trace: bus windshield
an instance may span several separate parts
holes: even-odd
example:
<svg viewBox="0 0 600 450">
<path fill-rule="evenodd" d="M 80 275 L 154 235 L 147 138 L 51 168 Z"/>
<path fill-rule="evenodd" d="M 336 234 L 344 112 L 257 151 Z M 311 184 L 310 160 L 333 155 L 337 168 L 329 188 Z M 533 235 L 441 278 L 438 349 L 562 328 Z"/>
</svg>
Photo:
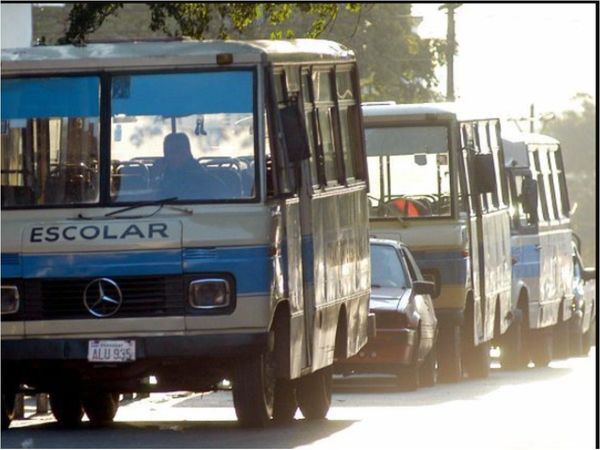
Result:
<svg viewBox="0 0 600 450">
<path fill-rule="evenodd" d="M 442 126 L 403 126 L 401 127 L 389 127 L 367 128 L 365 134 L 370 185 L 371 214 L 375 217 L 395 216 L 399 214 L 409 218 L 447 216 L 451 215 L 451 206 L 448 127 Z"/>
<path fill-rule="evenodd" d="M 247 200 L 255 197 L 255 124 L 254 73 L 248 69 L 204 72 L 121 75 L 110 77 L 110 92 L 102 92 L 99 76 L 36 78 L 2 80 L 2 205 L 26 207 L 56 205 L 60 206 L 147 201 L 169 198 L 184 201 Z M 110 131 L 109 148 L 101 148 L 101 136 Z M 100 113 L 100 104 L 110 104 L 110 115 Z M 102 201 L 101 192 L 107 193 Z"/>
</svg>

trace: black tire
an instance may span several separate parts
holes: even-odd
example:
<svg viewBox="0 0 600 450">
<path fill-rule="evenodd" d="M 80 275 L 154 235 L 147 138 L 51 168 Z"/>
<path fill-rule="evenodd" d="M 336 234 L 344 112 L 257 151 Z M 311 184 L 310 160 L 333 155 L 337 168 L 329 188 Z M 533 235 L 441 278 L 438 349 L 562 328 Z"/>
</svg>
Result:
<svg viewBox="0 0 600 450">
<path fill-rule="evenodd" d="M 107 425 L 113 422 L 113 420 L 117 412 L 119 405 L 118 399 L 119 395 L 114 393 L 102 392 L 92 392 L 82 395 L 82 401 L 83 409 L 85 412 L 92 425 Z"/>
<path fill-rule="evenodd" d="M 552 327 L 553 329 L 553 356 L 552 354 L 553 359 L 565 359 L 569 357 L 569 353 L 570 323 L 569 321 L 560 320 L 557 324 Z"/>
<path fill-rule="evenodd" d="M 50 393 L 49 398 L 50 407 L 55 418 L 60 425 L 66 427 L 74 427 L 79 426 L 84 412 L 82 406 L 81 398 L 78 392 L 59 391 Z"/>
<path fill-rule="evenodd" d="M 328 366 L 299 379 L 297 383 L 297 397 L 298 405 L 304 417 L 309 420 L 319 420 L 325 418 L 331 405 L 332 391 L 332 366 Z"/>
<path fill-rule="evenodd" d="M 587 332 L 584 333 L 582 340 L 582 356 L 588 356 L 590 352 L 592 345 L 595 345 L 595 340 L 596 336 L 595 329 L 595 321 L 592 321 L 589 328 Z"/>
<path fill-rule="evenodd" d="M 417 365 L 411 365 L 411 366 L 400 368 L 396 373 L 396 385 L 400 391 L 408 392 L 417 390 L 419 386 L 419 371 Z"/>
<path fill-rule="evenodd" d="M 584 350 L 583 318 L 581 316 L 573 315 L 569 321 L 569 330 L 570 334 L 569 339 L 569 356 L 581 356 L 585 355 Z"/>
<path fill-rule="evenodd" d="M 488 378 L 490 371 L 490 341 L 485 341 L 476 346 L 470 346 L 466 348 L 463 357 L 463 366 L 468 378 L 475 379 L 479 379 Z"/>
<path fill-rule="evenodd" d="M 243 427 L 264 427 L 268 425 L 273 415 L 275 392 L 275 370 L 272 350 L 241 361 L 236 365 L 232 389 L 234 405 L 238 420 Z"/>
<path fill-rule="evenodd" d="M 530 338 L 529 343 L 531 359 L 536 367 L 547 367 L 552 359 L 553 344 L 552 331 L 547 329 L 538 329 L 530 332 Z"/>
<path fill-rule="evenodd" d="M 275 386 L 273 414 L 273 420 L 278 423 L 288 423 L 293 421 L 296 411 L 298 407 L 297 402 L 295 385 L 292 380 L 278 379 L 277 378 Z"/>
<path fill-rule="evenodd" d="M 1 429 L 4 430 L 8 429 L 14 417 L 15 408 L 16 400 L 16 394 L 10 391 L 2 394 L 2 420 Z"/>
<path fill-rule="evenodd" d="M 501 339 L 501 343 L 500 348 L 501 350 L 499 359 L 502 369 L 507 370 L 521 370 L 527 368 L 529 361 L 529 356 L 525 344 L 523 329 L 523 322 L 521 314 L 516 314 L 513 321 Z"/>
<path fill-rule="evenodd" d="M 436 368 L 437 352 L 437 346 L 435 343 L 427 355 L 419 368 L 418 376 L 419 382 L 419 387 L 431 387 L 435 385 L 437 376 Z"/>
<path fill-rule="evenodd" d="M 461 328 L 457 326 L 448 326 L 439 329 L 437 349 L 438 377 L 438 381 L 444 383 L 456 383 L 462 379 L 461 348 Z"/>
</svg>

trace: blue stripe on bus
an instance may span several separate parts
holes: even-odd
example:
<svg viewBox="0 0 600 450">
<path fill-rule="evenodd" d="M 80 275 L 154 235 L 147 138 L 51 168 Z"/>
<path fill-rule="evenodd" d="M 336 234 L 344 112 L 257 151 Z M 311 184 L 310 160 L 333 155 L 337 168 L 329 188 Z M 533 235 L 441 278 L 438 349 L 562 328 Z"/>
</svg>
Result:
<svg viewBox="0 0 600 450">
<path fill-rule="evenodd" d="M 516 259 L 516 263 L 512 266 L 512 274 L 514 279 L 531 278 L 536 278 L 540 276 L 541 271 L 540 251 L 537 249 L 535 244 L 531 244 L 525 245 L 511 247 L 511 256 Z"/>
<path fill-rule="evenodd" d="M 273 263 L 267 246 L 254 246 L 252 247 L 217 247 L 198 249 L 184 249 L 183 254 L 183 269 L 185 273 L 214 272 L 224 272 L 233 274 L 236 280 L 236 287 L 238 294 L 260 293 L 264 294 L 270 292 L 273 273 Z M 206 257 L 210 253 L 212 257 Z"/>
<path fill-rule="evenodd" d="M 413 251 L 412 253 L 418 264 L 421 270 L 436 269 L 440 272 L 441 282 L 444 285 L 449 284 L 462 285 L 464 286 L 467 280 L 468 270 L 469 265 L 468 258 L 463 255 L 462 251 Z"/>
<path fill-rule="evenodd" d="M 266 293 L 270 291 L 272 276 L 272 261 L 266 246 L 255 246 L 251 247 L 226 247 L 192 248 L 181 250 L 160 250 L 109 252 L 63 255 L 58 254 L 30 255 L 20 255 L 21 265 L 9 264 L 14 257 L 2 259 L 2 278 L 56 278 L 137 276 L 152 275 L 175 275 L 185 273 L 230 273 L 236 278 L 236 289 L 239 294 Z"/>
</svg>

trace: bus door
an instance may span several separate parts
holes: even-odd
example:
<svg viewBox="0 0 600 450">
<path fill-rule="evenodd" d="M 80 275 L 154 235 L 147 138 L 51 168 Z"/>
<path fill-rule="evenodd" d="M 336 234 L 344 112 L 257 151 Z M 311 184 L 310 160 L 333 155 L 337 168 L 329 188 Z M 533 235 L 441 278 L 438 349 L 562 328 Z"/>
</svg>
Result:
<svg viewBox="0 0 600 450">
<path fill-rule="evenodd" d="M 301 351 L 292 352 L 292 377 L 295 378 L 305 371 L 309 371 L 313 364 L 313 337 L 315 329 L 315 315 L 316 307 L 315 300 L 314 277 L 315 271 L 312 214 L 312 190 L 309 163 L 309 146 L 300 108 L 301 101 L 297 68 L 274 68 L 272 80 L 278 113 L 275 118 L 277 129 L 281 131 L 276 133 L 277 147 L 286 150 L 279 155 L 280 165 L 285 168 L 287 187 L 288 191 L 284 202 L 283 211 L 285 234 L 285 241 L 287 293 L 290 304 L 291 322 L 290 336 L 292 348 L 301 348 Z"/>
</svg>

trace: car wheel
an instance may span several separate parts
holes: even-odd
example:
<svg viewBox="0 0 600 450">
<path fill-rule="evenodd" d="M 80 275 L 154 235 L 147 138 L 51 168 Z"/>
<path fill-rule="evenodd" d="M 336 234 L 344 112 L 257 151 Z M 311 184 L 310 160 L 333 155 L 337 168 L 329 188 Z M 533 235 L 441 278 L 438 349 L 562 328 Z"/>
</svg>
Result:
<svg viewBox="0 0 600 450">
<path fill-rule="evenodd" d="M 565 359 L 569 357 L 569 351 L 570 343 L 569 345 L 570 331 L 570 321 L 561 320 L 557 324 L 552 327 L 553 343 L 553 353 L 552 357 L 555 359 Z"/>
<path fill-rule="evenodd" d="M 330 407 L 332 395 L 332 366 L 328 366 L 303 377 L 298 380 L 297 389 L 297 397 L 298 405 L 304 417 L 310 420 L 317 420 L 325 418 Z"/>
<path fill-rule="evenodd" d="M 118 399 L 120 394 L 103 392 L 95 392 L 91 393 L 87 393 L 82 396 L 82 406 L 92 425 L 106 425 L 112 422 L 117 412 L 119 405 Z"/>
<path fill-rule="evenodd" d="M 405 392 L 414 391 L 418 389 L 419 385 L 419 370 L 415 363 L 415 365 L 413 365 L 401 368 L 396 372 L 396 384 L 398 389 Z"/>
<path fill-rule="evenodd" d="M 56 391 L 49 394 L 49 401 L 52 412 L 59 425 L 67 427 L 75 427 L 79 425 L 83 416 L 83 409 L 80 395 L 78 392 L 70 391 Z"/>
<path fill-rule="evenodd" d="M 15 408 L 16 400 L 16 394 L 10 391 L 2 394 L 2 430 L 5 430 L 9 428 L 10 424 L 14 417 Z"/>
<path fill-rule="evenodd" d="M 445 383 L 455 383 L 461 380 L 462 376 L 461 353 L 461 347 L 460 342 L 461 330 L 459 326 L 440 327 L 438 338 L 438 353 L 437 357 L 438 369 L 438 381 Z"/>
<path fill-rule="evenodd" d="M 521 315 L 516 315 L 515 318 L 503 336 L 501 337 L 500 354 L 499 358 L 501 367 L 505 370 L 519 370 L 527 368 L 529 361 L 529 356 L 525 346 L 523 334 L 523 325 Z"/>
<path fill-rule="evenodd" d="M 531 359 L 536 367 L 547 367 L 552 359 L 552 351 L 553 339 L 551 330 L 543 329 L 535 330 L 530 332 L 530 340 L 529 342 Z"/>
<path fill-rule="evenodd" d="M 273 416 L 276 380 L 275 382 L 275 370 L 272 351 L 268 351 L 259 355 L 240 361 L 236 366 L 233 386 L 232 388 L 234 405 L 237 417 L 241 425 L 247 427 L 265 427 Z"/>
<path fill-rule="evenodd" d="M 277 379 L 275 386 L 273 413 L 273 420 L 279 423 L 288 423 L 293 420 L 297 409 L 296 390 L 293 380 Z"/>
<path fill-rule="evenodd" d="M 434 344 L 427 355 L 425 359 L 419 368 L 418 376 L 419 386 L 422 387 L 430 387 L 436 385 L 436 361 L 437 357 L 436 344 Z"/>
</svg>

